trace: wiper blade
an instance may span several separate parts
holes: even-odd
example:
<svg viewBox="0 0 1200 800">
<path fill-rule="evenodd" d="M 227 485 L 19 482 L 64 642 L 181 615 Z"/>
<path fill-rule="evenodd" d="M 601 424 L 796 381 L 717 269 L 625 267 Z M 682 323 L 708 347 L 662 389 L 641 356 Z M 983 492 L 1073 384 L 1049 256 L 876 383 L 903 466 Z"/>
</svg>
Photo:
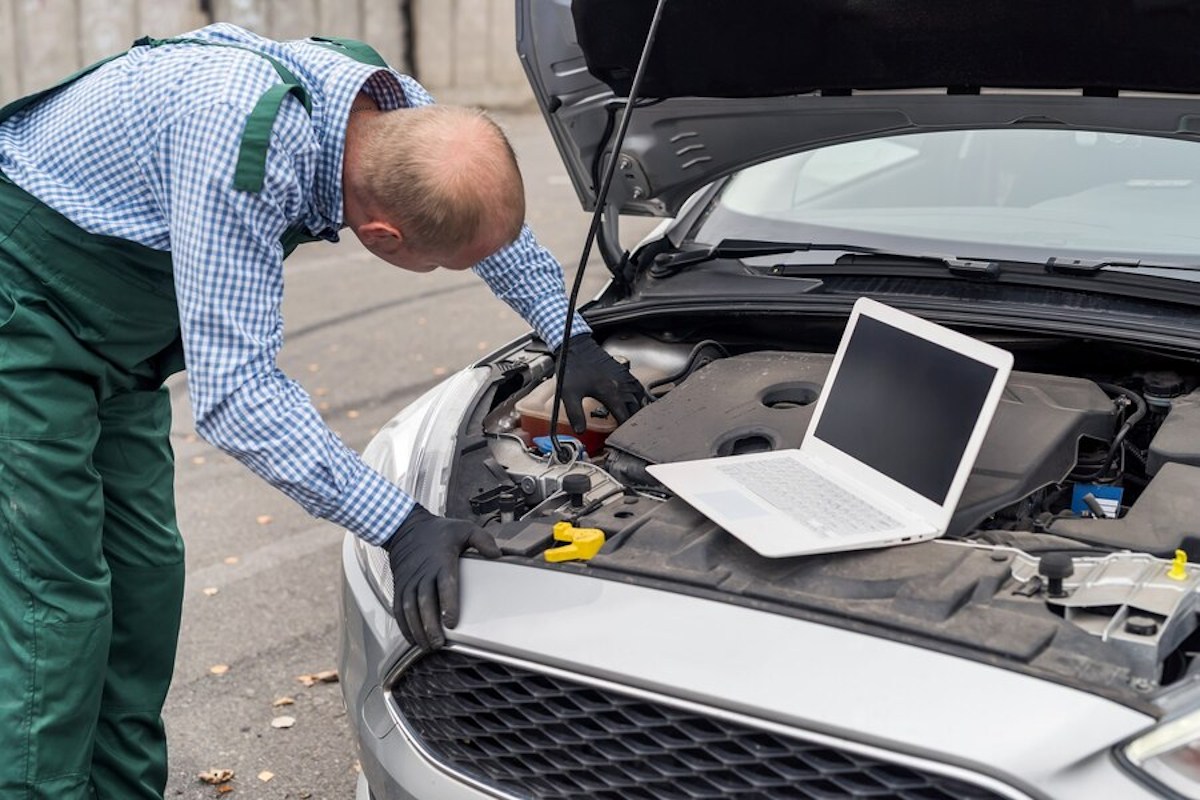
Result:
<svg viewBox="0 0 1200 800">
<path fill-rule="evenodd" d="M 1193 272 L 1200 271 L 1200 265 L 1161 264 L 1140 260 L 1094 259 L 1071 257 L 1051 257 L 1045 263 L 1046 272 L 1053 274 L 1080 275 L 1094 275 L 1108 269 L 1120 268 L 1127 269 L 1150 269 L 1188 271 Z"/>
<path fill-rule="evenodd" d="M 725 239 L 711 247 L 672 253 L 662 253 L 655 257 L 650 273 L 657 277 L 665 277 L 676 273 L 686 267 L 722 258 L 733 258 L 740 259 L 818 250 L 863 253 L 876 253 L 873 249 L 853 245 L 831 244 L 820 244 L 809 242 L 778 242 L 758 240 Z"/>
<path fill-rule="evenodd" d="M 722 258 L 739 259 L 815 251 L 846 253 L 835 262 L 842 266 L 856 264 L 877 264 L 881 261 L 893 261 L 910 265 L 941 266 L 954 274 L 970 277 L 995 278 L 1001 269 L 998 261 L 969 259 L 937 255 L 932 256 L 904 254 L 858 245 L 835 243 L 785 242 L 733 239 L 726 239 L 711 247 L 674 253 L 663 253 L 656 256 L 649 275 L 658 278 L 671 276 L 687 267 Z M 794 267 L 797 272 L 810 270 L 813 265 L 780 265 L 772 269 L 772 274 L 785 275 Z"/>
</svg>

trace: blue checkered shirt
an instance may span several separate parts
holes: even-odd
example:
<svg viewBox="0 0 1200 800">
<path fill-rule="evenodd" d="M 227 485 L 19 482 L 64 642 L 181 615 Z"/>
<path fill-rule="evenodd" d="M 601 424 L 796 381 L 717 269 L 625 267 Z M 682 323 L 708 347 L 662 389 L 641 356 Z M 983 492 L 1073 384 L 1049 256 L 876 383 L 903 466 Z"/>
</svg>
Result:
<svg viewBox="0 0 1200 800">
<path fill-rule="evenodd" d="M 197 431 L 318 516 L 345 527 L 372 544 L 385 542 L 413 508 L 414 499 L 371 469 L 325 425 L 304 390 L 275 366 L 284 335 L 280 308 L 283 291 L 281 236 L 298 221 L 319 237 L 336 242 L 343 223 L 341 172 L 345 129 L 351 103 L 361 89 L 387 110 L 434 102 L 417 82 L 392 70 L 382 70 L 305 41 L 275 42 L 228 24 L 216 24 L 184 36 L 246 46 L 279 60 L 301 80 L 313 100 L 311 119 L 297 100 L 286 99 L 273 128 L 263 191 L 256 194 L 233 190 L 232 181 L 245 119 L 261 95 L 280 78 L 266 59 L 237 49 L 183 44 L 137 48 L 0 126 L 0 167 L 13 181 L 90 233 L 118 237 L 172 254 L 179 312 Z M 473 270 L 553 347 L 559 346 L 567 308 L 561 267 L 525 226 L 518 240 L 477 265 Z M 588 330 L 577 317 L 574 330 Z"/>
</svg>

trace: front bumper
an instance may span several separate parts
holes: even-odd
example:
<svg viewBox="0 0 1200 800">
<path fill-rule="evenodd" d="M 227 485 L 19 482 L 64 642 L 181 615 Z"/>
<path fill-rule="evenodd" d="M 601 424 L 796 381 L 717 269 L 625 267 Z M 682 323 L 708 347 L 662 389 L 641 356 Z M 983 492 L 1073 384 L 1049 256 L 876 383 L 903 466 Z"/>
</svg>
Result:
<svg viewBox="0 0 1200 800">
<path fill-rule="evenodd" d="M 1149 717 L 1091 694 L 926 649 L 727 604 L 577 575 L 501 562 L 463 562 L 463 621 L 450 637 L 453 644 L 571 678 L 667 701 L 733 714 L 800 737 L 818 738 L 959 777 L 1010 798 L 1157 798 L 1118 767 L 1110 756 L 1111 747 L 1154 723 Z M 343 547 L 342 688 L 373 800 L 488 798 L 509 796 L 434 758 L 409 730 L 385 690 L 407 650 L 393 620 L 363 576 L 351 539 Z"/>
</svg>

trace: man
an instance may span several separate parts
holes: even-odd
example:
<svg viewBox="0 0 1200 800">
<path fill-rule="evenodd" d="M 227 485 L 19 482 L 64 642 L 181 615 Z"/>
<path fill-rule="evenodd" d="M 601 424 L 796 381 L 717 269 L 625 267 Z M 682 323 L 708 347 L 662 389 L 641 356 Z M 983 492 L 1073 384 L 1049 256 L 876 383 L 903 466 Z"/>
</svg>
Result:
<svg viewBox="0 0 1200 800">
<path fill-rule="evenodd" d="M 176 40 L 149 40 L 69 81 L 0 110 L 0 477 L 0 752 L 0 796 L 7 798 L 159 798 L 166 782 L 166 749 L 160 713 L 172 670 L 182 594 L 183 550 L 174 519 L 169 401 L 161 382 L 186 362 L 197 431 L 317 515 L 387 548 L 396 578 L 396 617 L 407 638 L 422 646 L 438 646 L 457 613 L 456 560 L 467 547 L 498 556 L 492 537 L 470 523 L 436 517 L 368 467 L 323 424 L 304 392 L 274 366 L 281 342 L 282 259 L 299 241 L 336 238 L 348 226 L 372 253 L 403 270 L 473 269 L 554 348 L 560 347 L 566 311 L 561 269 L 523 224 L 523 190 L 512 151 L 494 124 L 473 111 L 435 108 L 421 86 L 387 68 L 373 51 L 355 42 L 323 40 L 277 43 L 228 25 L 214 25 Z M 594 343 L 583 320 L 575 319 L 565 401 L 577 421 L 582 394 L 593 394 L 623 420 L 641 403 L 641 387 Z"/>
</svg>

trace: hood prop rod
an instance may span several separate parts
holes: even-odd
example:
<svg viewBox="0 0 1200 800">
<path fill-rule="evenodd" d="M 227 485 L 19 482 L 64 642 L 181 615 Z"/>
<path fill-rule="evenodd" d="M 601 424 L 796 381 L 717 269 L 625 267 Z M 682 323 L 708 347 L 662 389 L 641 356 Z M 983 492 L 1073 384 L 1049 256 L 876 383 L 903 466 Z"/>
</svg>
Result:
<svg viewBox="0 0 1200 800">
<path fill-rule="evenodd" d="M 620 152 L 627 132 L 633 111 L 639 98 L 640 89 L 652 47 L 667 0 L 658 0 L 655 9 L 613 145 L 612 154 L 607 164 L 569 298 L 562 342 L 558 351 L 555 371 L 556 385 L 553 401 L 550 424 L 551 450 L 554 458 L 564 464 L 570 462 L 574 456 L 572 450 L 559 441 L 558 428 L 563 389 L 567 368 L 568 342 L 571 336 L 572 326 L 587 263 L 601 223 L 607 197 L 615 174 Z"/>
</svg>

